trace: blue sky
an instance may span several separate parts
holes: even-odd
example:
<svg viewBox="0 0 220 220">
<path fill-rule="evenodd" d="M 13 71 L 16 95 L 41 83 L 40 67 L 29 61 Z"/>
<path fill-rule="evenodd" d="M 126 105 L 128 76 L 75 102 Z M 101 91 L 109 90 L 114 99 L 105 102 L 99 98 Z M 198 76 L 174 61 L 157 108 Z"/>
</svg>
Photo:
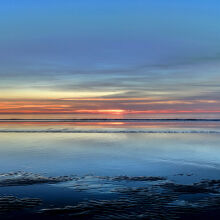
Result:
<svg viewBox="0 0 220 220">
<path fill-rule="evenodd" d="M 182 1 L 176 0 L 113 0 L 109 1 L 97 0 L 40 0 L 36 1 L 24 0 L 0 0 L 0 27 L 1 31 L 0 40 L 0 99 L 7 99 L 57 99 L 91 97 L 105 97 L 148 98 L 158 100 L 211 100 L 220 101 L 219 87 L 220 79 L 220 33 L 219 18 L 220 3 L 216 0 L 186 0 Z M 205 104 L 198 104 L 191 108 L 204 110 L 208 108 Z M 135 109 L 145 110 L 149 107 L 142 104 L 141 108 L 136 105 Z M 219 106 L 215 103 L 213 107 L 214 112 Z M 118 108 L 124 108 L 116 103 L 112 103 Z M 127 110 L 135 106 L 125 106 Z M 183 105 L 182 110 L 187 107 Z"/>
</svg>

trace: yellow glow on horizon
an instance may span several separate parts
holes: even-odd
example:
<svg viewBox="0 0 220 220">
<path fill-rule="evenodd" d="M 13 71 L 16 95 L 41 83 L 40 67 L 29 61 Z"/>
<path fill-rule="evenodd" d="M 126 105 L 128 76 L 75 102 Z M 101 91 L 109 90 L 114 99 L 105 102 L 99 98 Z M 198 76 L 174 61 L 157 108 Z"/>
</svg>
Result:
<svg viewBox="0 0 220 220">
<path fill-rule="evenodd" d="M 120 109 L 99 109 L 97 110 L 75 110 L 76 113 L 99 113 L 104 114 L 102 113 L 111 114 L 122 114 L 126 112 L 126 110 Z"/>
<path fill-rule="evenodd" d="M 47 98 L 54 99 L 63 99 L 63 100 L 67 99 L 76 98 L 76 99 L 81 98 L 94 98 L 102 96 L 118 95 L 122 92 L 117 91 L 111 92 L 113 91 L 56 91 L 42 90 L 42 91 L 38 89 L 20 89 L 12 90 L 14 89 L 7 90 L 5 89 L 0 91 L 0 99 L 47 99 Z"/>
<path fill-rule="evenodd" d="M 63 98 L 60 100 L 67 101 L 128 101 L 132 100 L 136 101 L 141 100 L 139 101 L 144 100 L 152 100 L 155 98 L 151 97 L 125 97 L 127 98 L 117 97 L 112 98 L 106 97 L 93 97 L 89 98 Z"/>
<path fill-rule="evenodd" d="M 160 98 L 150 97 L 120 97 L 121 93 L 117 91 L 113 92 L 74 92 L 60 92 L 32 90 L 23 89 L 13 93 L 0 93 L 0 114 L 30 114 L 34 113 L 39 114 L 98 114 L 114 115 L 153 114 L 198 113 L 219 113 L 220 111 L 218 106 L 219 100 L 209 99 L 196 99 L 189 100 L 179 99 L 171 99 L 164 97 Z"/>
</svg>

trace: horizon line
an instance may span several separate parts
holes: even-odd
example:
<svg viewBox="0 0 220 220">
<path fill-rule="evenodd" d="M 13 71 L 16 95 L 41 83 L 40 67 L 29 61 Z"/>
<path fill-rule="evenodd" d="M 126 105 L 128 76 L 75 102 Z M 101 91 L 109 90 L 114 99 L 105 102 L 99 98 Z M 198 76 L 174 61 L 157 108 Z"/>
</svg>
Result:
<svg viewBox="0 0 220 220">
<path fill-rule="evenodd" d="M 96 119 L 90 118 L 68 119 L 57 118 L 51 119 L 52 118 L 38 119 L 21 119 L 17 118 L 7 119 L 1 119 L 0 117 L 0 122 L 20 121 L 29 122 L 35 121 L 48 122 L 52 122 L 56 121 L 61 122 L 93 122 L 112 121 L 110 122 L 119 121 L 126 121 L 130 122 L 135 121 L 220 121 L 220 118 L 209 118 L 211 119 L 205 118 L 125 118 L 121 119 L 117 118 L 94 118 Z"/>
</svg>

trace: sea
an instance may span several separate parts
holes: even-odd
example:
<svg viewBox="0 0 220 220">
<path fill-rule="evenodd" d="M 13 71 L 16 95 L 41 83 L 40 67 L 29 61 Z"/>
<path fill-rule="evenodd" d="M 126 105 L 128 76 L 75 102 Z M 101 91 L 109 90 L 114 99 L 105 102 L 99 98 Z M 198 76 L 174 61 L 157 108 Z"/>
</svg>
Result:
<svg viewBox="0 0 220 220">
<path fill-rule="evenodd" d="M 220 118 L 215 118 L 122 118 L 118 117 L 104 118 L 76 118 L 55 116 L 50 118 L 40 117 L 21 117 L 1 117 L 0 122 L 0 219 L 151 219 L 219 219 L 220 212 Z"/>
</svg>

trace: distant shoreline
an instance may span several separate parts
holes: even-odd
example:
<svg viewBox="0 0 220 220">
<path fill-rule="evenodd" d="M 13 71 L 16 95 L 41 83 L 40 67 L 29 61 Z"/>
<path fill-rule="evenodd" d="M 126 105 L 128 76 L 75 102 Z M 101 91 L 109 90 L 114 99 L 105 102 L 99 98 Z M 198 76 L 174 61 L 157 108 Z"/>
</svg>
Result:
<svg viewBox="0 0 220 220">
<path fill-rule="evenodd" d="M 207 122 L 220 122 L 220 119 L 192 119 L 194 118 L 184 119 L 175 118 L 169 119 L 130 119 L 92 119 L 18 119 L 14 118 L 16 119 L 0 119 L 0 122 L 12 122 L 16 121 L 21 122 L 35 122 L 33 121 L 40 122 L 164 122 L 162 121 L 167 122 L 171 121 L 188 122 L 192 121 L 194 122 L 198 121 Z"/>
</svg>

